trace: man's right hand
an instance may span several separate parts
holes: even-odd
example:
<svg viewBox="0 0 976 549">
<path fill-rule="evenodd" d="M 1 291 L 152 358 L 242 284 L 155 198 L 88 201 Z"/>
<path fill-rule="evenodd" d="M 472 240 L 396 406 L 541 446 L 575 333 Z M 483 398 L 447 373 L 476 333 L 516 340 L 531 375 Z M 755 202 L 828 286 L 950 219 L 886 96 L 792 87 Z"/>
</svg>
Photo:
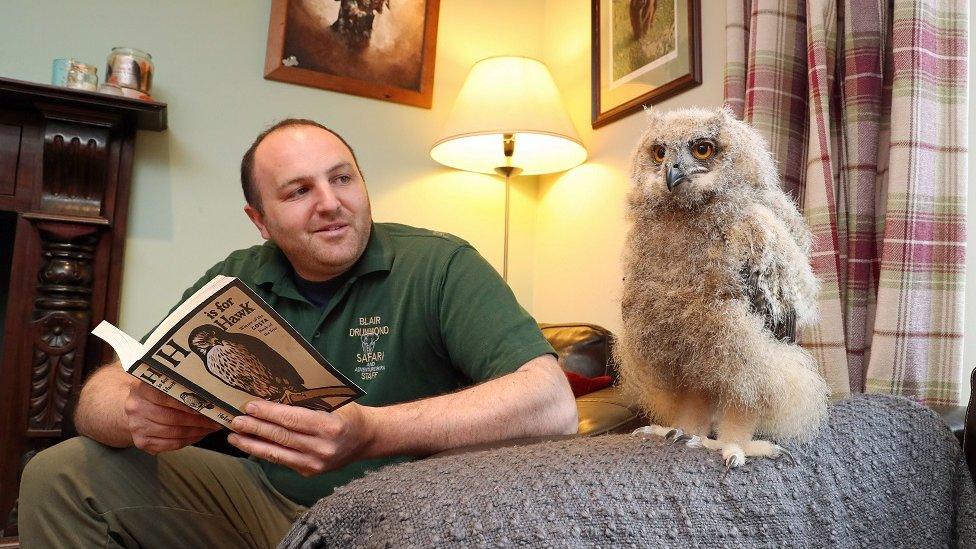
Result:
<svg viewBox="0 0 976 549">
<path fill-rule="evenodd" d="M 131 386 L 124 408 L 127 424 L 134 446 L 150 454 L 176 450 L 191 445 L 210 433 L 220 429 L 221 425 L 186 406 L 182 403 L 143 382 L 139 382 Z"/>
</svg>

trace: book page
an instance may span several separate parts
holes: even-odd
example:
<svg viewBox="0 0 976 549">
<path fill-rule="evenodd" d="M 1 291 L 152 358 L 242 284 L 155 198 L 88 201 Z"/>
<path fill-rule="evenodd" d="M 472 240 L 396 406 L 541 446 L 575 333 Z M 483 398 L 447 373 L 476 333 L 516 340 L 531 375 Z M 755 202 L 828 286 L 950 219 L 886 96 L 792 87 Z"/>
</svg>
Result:
<svg viewBox="0 0 976 549">
<path fill-rule="evenodd" d="M 145 361 L 178 380 L 195 393 L 212 397 L 213 403 L 233 415 L 240 415 L 245 402 L 258 398 L 321 410 L 331 411 L 362 395 L 363 391 L 335 369 L 279 315 L 241 281 L 235 278 L 190 310 L 182 307 L 166 320 L 177 319 L 176 313 L 186 309 L 183 319 L 168 323 L 172 326 L 166 333 L 158 329 L 153 333 L 154 343 L 146 346 Z"/>
<path fill-rule="evenodd" d="M 128 372 L 141 360 L 147 349 L 139 342 L 109 322 L 103 320 L 96 328 L 92 330 L 92 333 L 112 346 L 119 358 L 124 369 Z"/>
</svg>

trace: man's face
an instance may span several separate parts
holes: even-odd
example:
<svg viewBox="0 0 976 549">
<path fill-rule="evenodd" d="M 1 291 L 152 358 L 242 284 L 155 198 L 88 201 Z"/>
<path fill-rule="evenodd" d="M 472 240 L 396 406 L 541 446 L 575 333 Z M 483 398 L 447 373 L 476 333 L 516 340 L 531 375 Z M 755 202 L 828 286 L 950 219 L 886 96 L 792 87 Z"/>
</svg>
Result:
<svg viewBox="0 0 976 549">
<path fill-rule="evenodd" d="M 292 126 L 276 130 L 265 138 L 255 151 L 253 177 L 261 203 L 260 211 L 248 204 L 244 210 L 265 239 L 273 240 L 286 255 L 300 277 L 313 281 L 328 280 L 348 270 L 358 259 L 364 250 L 370 234 L 371 210 L 364 180 L 350 150 L 335 135 L 314 126 Z"/>
</svg>

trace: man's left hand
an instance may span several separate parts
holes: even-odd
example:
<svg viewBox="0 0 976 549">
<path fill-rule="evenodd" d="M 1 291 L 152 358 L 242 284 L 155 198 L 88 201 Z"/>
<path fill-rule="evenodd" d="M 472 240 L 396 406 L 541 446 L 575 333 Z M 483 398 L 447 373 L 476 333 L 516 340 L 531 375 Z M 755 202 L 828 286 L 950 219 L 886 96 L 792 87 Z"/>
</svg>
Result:
<svg viewBox="0 0 976 549">
<path fill-rule="evenodd" d="M 304 476 L 312 476 L 336 469 L 356 459 L 368 445 L 372 437 L 368 416 L 363 407 L 355 403 L 350 403 L 334 412 L 315 411 L 304 408 L 259 400 L 248 402 L 245 410 L 248 415 L 236 417 L 231 424 L 235 432 L 228 436 L 229 442 L 246 453 L 273 463 L 284 465 Z"/>
</svg>

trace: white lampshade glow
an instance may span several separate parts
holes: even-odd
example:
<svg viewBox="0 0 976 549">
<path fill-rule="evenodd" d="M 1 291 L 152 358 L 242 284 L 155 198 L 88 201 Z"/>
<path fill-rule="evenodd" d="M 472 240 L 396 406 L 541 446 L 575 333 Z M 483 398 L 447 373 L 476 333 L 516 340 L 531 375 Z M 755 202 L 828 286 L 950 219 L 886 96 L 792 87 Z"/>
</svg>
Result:
<svg viewBox="0 0 976 549">
<path fill-rule="evenodd" d="M 522 175 L 544 174 L 567 170 L 585 162 L 587 154 L 570 119 L 563 106 L 559 93 L 547 68 L 543 63 L 530 58 L 505 56 L 484 59 L 473 66 L 458 96 L 440 138 L 433 145 L 429 154 L 437 162 L 461 170 L 485 173 L 496 173 L 496 168 L 504 166 L 519 167 Z M 504 134 L 511 134 L 514 138 L 514 149 L 510 161 L 504 156 Z"/>
</svg>

